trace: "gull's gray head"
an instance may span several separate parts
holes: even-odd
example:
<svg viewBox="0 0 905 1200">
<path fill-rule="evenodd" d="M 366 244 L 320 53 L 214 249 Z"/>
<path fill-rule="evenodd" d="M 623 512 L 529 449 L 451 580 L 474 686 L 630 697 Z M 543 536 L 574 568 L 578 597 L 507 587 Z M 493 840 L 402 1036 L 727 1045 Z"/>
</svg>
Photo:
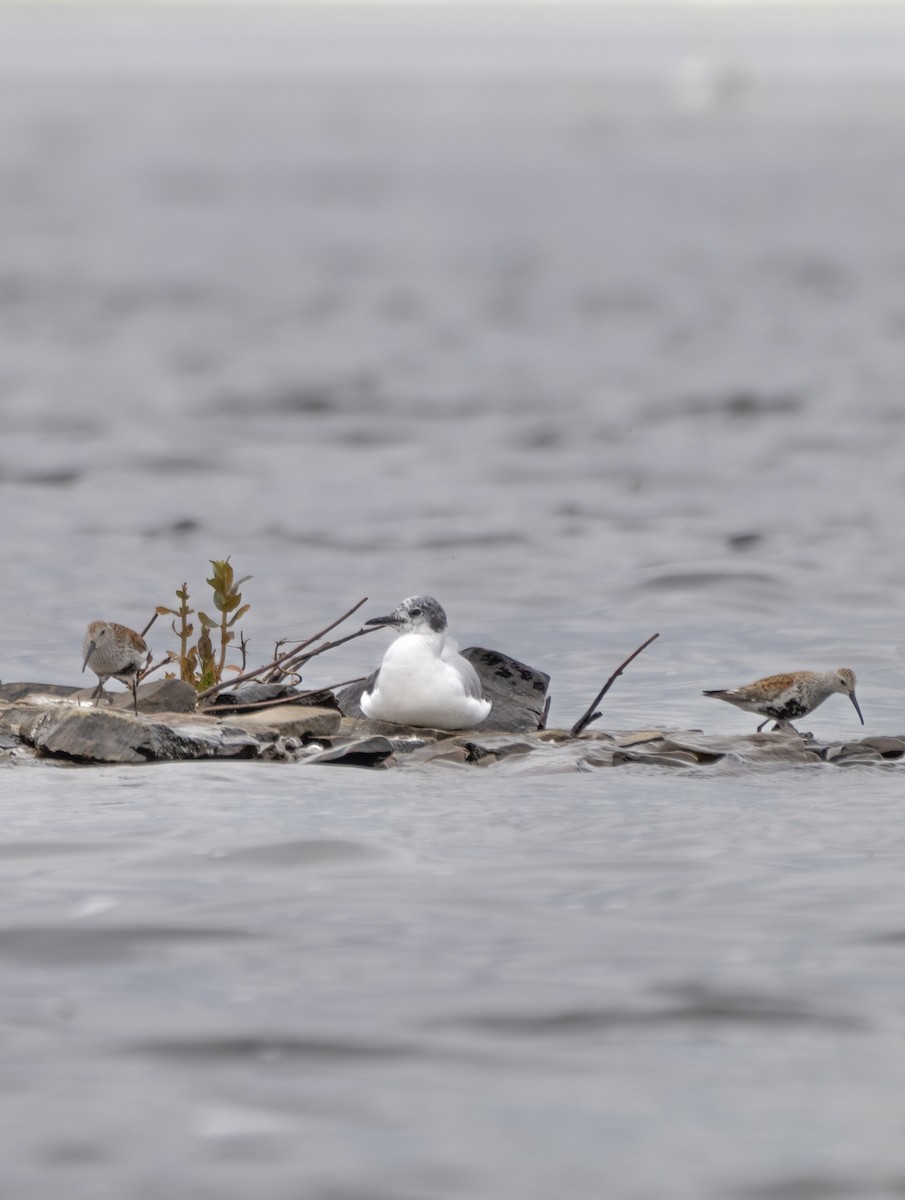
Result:
<svg viewBox="0 0 905 1200">
<path fill-rule="evenodd" d="M 416 596 L 404 600 L 390 615 L 366 620 L 365 625 L 378 625 L 390 627 L 401 633 L 443 634 L 447 628 L 447 619 L 443 608 L 435 598 L 427 596 Z"/>
</svg>

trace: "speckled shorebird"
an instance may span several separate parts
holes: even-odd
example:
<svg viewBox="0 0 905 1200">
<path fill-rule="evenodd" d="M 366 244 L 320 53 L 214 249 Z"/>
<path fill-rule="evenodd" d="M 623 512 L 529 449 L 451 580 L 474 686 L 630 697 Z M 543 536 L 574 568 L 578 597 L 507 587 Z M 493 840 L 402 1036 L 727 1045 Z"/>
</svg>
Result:
<svg viewBox="0 0 905 1200">
<path fill-rule="evenodd" d="M 785 727 L 793 728 L 791 721 L 808 715 L 834 693 L 840 693 L 850 698 L 863 725 L 864 719 L 855 695 L 856 680 L 853 671 L 847 668 L 840 668 L 834 671 L 798 671 L 766 677 L 744 686 L 732 689 L 704 691 L 704 695 L 723 700 L 741 709 L 761 715 L 766 718 L 758 727 L 758 733 L 771 720 L 777 722 L 773 730 Z"/>
<path fill-rule="evenodd" d="M 96 705 L 105 694 L 103 685 L 110 678 L 114 678 L 128 685 L 132 693 L 135 712 L 138 715 L 137 692 L 138 674 L 146 664 L 149 656 L 148 648 L 142 636 L 124 625 L 101 621 L 93 621 L 88 626 L 82 645 L 84 657 L 82 672 L 89 666 L 98 677 L 98 685 L 92 697 Z"/>
<path fill-rule="evenodd" d="M 483 698 L 480 680 L 472 664 L 459 654 L 456 642 L 448 636 L 446 614 L 436 599 L 425 595 L 405 599 L 390 615 L 367 620 L 364 624 L 386 626 L 396 630 L 398 635 L 386 651 L 378 671 L 368 680 L 360 699 L 360 706 L 366 717 L 407 725 L 452 730 L 471 728 L 484 720 L 490 711 L 491 702 Z"/>
</svg>

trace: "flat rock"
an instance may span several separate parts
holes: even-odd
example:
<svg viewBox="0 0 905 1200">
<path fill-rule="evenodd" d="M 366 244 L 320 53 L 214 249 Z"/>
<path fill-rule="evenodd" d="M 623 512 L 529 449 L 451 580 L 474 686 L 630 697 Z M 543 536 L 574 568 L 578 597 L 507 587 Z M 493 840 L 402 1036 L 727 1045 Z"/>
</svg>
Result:
<svg viewBox="0 0 905 1200">
<path fill-rule="evenodd" d="M 35 708 L 33 718 L 20 722 L 18 735 L 42 754 L 85 763 L 139 763 L 255 755 L 259 748 L 259 741 L 244 731 L 227 726 L 214 719 L 195 716 L 187 719 L 177 713 L 171 722 L 150 721 L 106 708 L 89 708 Z"/>
<path fill-rule="evenodd" d="M 258 736 L 262 735 L 302 737 L 330 737 L 338 733 L 343 719 L 338 708 L 311 707 L 289 704 L 250 711 L 230 718 L 230 724 Z"/>
<path fill-rule="evenodd" d="M 140 685 L 137 692 L 139 713 L 189 713 L 195 711 L 197 704 L 197 694 L 192 684 L 173 678 Z M 113 691 L 108 685 L 105 689 L 105 696 L 97 707 L 102 709 L 134 712 L 131 691 Z M 81 703 L 89 703 L 95 688 L 78 689 L 71 698 Z"/>
<path fill-rule="evenodd" d="M 27 682 L 11 682 L 0 685 L 0 702 L 14 702 L 27 697 L 39 695 L 62 698 L 72 696 L 80 690 L 76 687 L 56 684 Z"/>
<path fill-rule="evenodd" d="M 195 690 L 189 683 L 175 679 L 164 679 L 140 685 L 138 689 L 139 710 L 146 712 L 193 712 L 198 699 Z M 83 688 L 54 684 L 26 682 L 12 682 L 0 686 L 0 702 L 14 703 L 23 700 L 42 703 L 48 700 L 69 701 L 79 704 L 90 705 L 96 685 Z M 107 686 L 100 707 L 128 710 L 134 709 L 131 691 L 115 691 Z"/>
</svg>

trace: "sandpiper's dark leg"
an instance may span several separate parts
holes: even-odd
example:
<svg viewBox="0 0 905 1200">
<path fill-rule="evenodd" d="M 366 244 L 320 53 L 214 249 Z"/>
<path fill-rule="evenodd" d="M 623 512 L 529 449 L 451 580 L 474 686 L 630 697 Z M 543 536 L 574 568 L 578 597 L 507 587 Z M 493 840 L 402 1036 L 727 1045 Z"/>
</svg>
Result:
<svg viewBox="0 0 905 1200">
<path fill-rule="evenodd" d="M 91 698 L 94 702 L 95 708 L 99 705 L 101 697 L 105 695 L 103 688 L 103 682 L 99 680 L 97 687 L 93 693 Z"/>
<path fill-rule="evenodd" d="M 137 674 L 133 678 L 131 684 L 131 689 L 133 697 L 134 709 L 135 715 L 137 716 L 139 711 L 138 709 L 137 696 L 138 678 Z"/>
<path fill-rule="evenodd" d="M 768 718 L 760 724 L 757 728 L 757 733 L 760 733 L 763 729 L 765 725 L 767 725 L 772 718 Z"/>
</svg>

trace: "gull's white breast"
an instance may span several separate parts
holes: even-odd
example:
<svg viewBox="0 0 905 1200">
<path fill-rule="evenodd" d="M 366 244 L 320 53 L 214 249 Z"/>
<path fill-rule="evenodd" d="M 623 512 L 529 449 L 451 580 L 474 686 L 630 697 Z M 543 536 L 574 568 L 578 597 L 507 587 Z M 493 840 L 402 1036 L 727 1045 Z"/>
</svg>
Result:
<svg viewBox="0 0 905 1200">
<path fill-rule="evenodd" d="M 458 653 L 458 648 L 452 639 L 404 633 L 390 645 L 384 656 L 371 692 L 362 693 L 361 708 L 367 717 L 409 725 L 450 729 L 471 728 L 485 719 L 491 708 L 490 701 L 483 699 L 479 679 L 472 665 Z"/>
</svg>

